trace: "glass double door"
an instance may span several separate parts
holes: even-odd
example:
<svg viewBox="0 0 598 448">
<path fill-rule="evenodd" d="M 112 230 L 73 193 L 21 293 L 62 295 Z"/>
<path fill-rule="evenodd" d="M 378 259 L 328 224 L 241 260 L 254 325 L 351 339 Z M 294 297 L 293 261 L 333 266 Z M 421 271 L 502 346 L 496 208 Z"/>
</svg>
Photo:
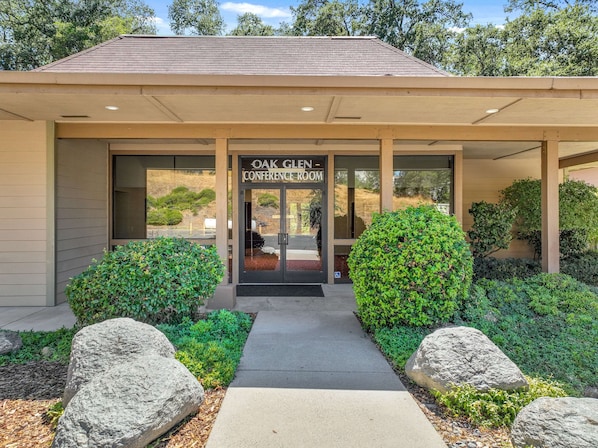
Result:
<svg viewBox="0 0 598 448">
<path fill-rule="evenodd" d="M 245 283 L 322 283 L 326 281 L 325 238 L 325 203 L 321 186 L 293 185 L 276 184 L 263 187 L 250 186 L 241 190 L 240 248 L 240 282 Z"/>
</svg>

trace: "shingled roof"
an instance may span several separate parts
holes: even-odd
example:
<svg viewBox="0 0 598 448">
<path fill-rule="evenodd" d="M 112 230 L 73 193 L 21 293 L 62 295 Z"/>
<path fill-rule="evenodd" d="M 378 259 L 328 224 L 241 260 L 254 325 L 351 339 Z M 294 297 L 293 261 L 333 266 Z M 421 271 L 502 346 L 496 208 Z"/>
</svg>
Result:
<svg viewBox="0 0 598 448">
<path fill-rule="evenodd" d="M 311 76 L 448 76 L 448 74 L 373 37 L 248 37 L 226 36 L 176 37 L 125 35 L 35 70 L 45 72 L 96 73 L 188 74 L 211 75 L 264 75 Z"/>
</svg>

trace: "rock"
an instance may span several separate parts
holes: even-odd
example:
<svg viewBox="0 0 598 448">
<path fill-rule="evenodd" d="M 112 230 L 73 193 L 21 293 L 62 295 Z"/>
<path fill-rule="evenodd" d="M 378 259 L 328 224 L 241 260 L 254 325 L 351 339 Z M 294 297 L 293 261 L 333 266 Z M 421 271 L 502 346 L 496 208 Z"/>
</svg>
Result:
<svg viewBox="0 0 598 448">
<path fill-rule="evenodd" d="M 115 365 L 80 388 L 76 395 L 72 398 L 58 424 L 52 448 L 92 448 L 114 447 L 141 448 L 165 433 L 187 416 L 198 411 L 204 395 L 202 386 L 197 380 L 179 361 L 154 354 L 147 354 L 126 362 Z"/>
<path fill-rule="evenodd" d="M 488 338 L 479 330 L 467 327 L 452 327 L 437 330 L 424 339 L 417 350 L 408 360 L 405 368 L 407 376 L 420 386 L 445 393 L 454 385 L 460 385 L 469 384 L 480 391 L 486 391 L 491 388 L 511 390 L 529 387 L 527 381 L 518 367 Z"/>
<path fill-rule="evenodd" d="M 598 398 L 598 387 L 588 386 L 587 386 L 584 391 L 584 397 L 594 398 Z"/>
<path fill-rule="evenodd" d="M 2 355 L 18 351 L 22 346 L 22 341 L 20 336 L 17 332 L 7 331 L 0 331 L 0 355 Z"/>
<path fill-rule="evenodd" d="M 575 398 L 571 397 L 559 398 L 550 398 L 544 397 L 535 400 L 520 411 L 515 420 L 511 429 L 511 440 L 515 448 L 521 448 L 530 446 L 536 448 L 593 448 L 598 447 L 598 400 L 591 398 Z"/>
<path fill-rule="evenodd" d="M 41 351 L 41 355 L 45 358 L 49 358 L 54 354 L 54 350 L 51 347 L 47 346 L 45 347 L 43 347 Z"/>
<path fill-rule="evenodd" d="M 82 386 L 90 381 L 96 376 L 108 370 L 113 366 L 120 364 L 138 356 L 144 356 L 150 354 L 156 354 L 164 357 L 173 358 L 175 349 L 163 333 L 150 325 L 127 318 L 119 318 L 109 320 L 83 328 L 75 336 L 73 340 L 66 385 L 62 403 L 66 407 L 72 398 Z"/>
</svg>

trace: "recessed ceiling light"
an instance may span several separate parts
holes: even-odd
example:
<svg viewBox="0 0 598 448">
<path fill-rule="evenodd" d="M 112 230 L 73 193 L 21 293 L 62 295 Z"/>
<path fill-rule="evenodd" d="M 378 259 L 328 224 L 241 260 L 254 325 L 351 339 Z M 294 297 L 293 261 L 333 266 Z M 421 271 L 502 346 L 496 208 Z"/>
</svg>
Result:
<svg viewBox="0 0 598 448">
<path fill-rule="evenodd" d="M 314 111 L 314 107 L 309 106 L 305 106 L 300 109 L 305 112 L 309 112 Z"/>
<path fill-rule="evenodd" d="M 116 111 L 119 110 L 119 107 L 117 106 L 108 105 L 110 106 L 105 106 L 105 109 L 112 111 Z"/>
<path fill-rule="evenodd" d="M 488 114 L 494 114 L 499 112 L 499 109 L 495 108 L 491 108 L 493 109 L 489 109 L 485 111 Z"/>
</svg>

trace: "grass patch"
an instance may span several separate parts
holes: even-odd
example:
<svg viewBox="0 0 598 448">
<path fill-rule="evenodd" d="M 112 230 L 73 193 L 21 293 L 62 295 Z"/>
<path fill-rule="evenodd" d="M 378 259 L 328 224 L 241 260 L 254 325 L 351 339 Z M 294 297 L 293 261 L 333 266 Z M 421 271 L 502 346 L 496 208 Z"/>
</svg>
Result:
<svg viewBox="0 0 598 448">
<path fill-rule="evenodd" d="M 69 329 L 63 328 L 58 330 L 49 332 L 43 332 L 27 331 L 19 333 L 21 337 L 23 344 L 22 348 L 17 352 L 4 355 L 0 355 L 0 365 L 4 365 L 13 363 L 20 364 L 35 361 L 53 361 L 68 365 L 70 355 L 72 339 L 77 330 L 73 329 Z"/>
<path fill-rule="evenodd" d="M 164 333 L 177 349 L 175 357 L 189 369 L 207 389 L 228 386 L 232 380 L 241 357 L 243 348 L 252 324 L 252 319 L 248 314 L 223 310 L 219 310 L 208 314 L 206 318 L 195 323 L 189 320 L 177 325 L 158 324 L 157 328 Z"/>
</svg>

